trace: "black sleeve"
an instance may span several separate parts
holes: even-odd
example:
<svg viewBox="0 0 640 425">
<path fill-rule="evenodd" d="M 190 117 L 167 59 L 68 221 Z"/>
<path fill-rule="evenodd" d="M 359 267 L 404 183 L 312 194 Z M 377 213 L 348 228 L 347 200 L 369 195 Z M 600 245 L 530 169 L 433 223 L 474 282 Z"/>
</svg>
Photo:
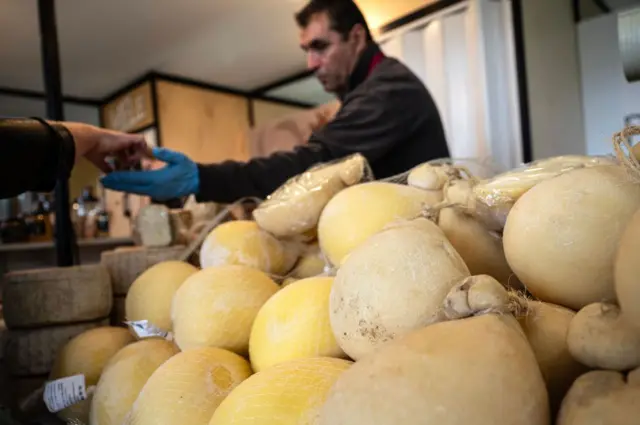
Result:
<svg viewBox="0 0 640 425">
<path fill-rule="evenodd" d="M 75 144 L 71 133 L 59 123 L 49 123 L 39 119 L 0 119 L 0 198 L 7 198 L 15 196 L 27 191 L 42 192 L 48 192 L 54 190 L 57 178 L 69 179 L 75 160 Z"/>
<path fill-rule="evenodd" d="M 311 143 L 299 146 L 290 152 L 277 152 L 265 158 L 256 158 L 247 162 L 227 161 L 217 164 L 206 165 L 198 164 L 199 171 L 200 189 L 196 197 L 197 202 L 208 202 L 231 203 L 243 197 L 253 196 L 264 199 L 287 180 L 292 177 L 303 172 L 313 165 L 330 159 L 330 153 L 323 145 L 316 143 Z"/>
<path fill-rule="evenodd" d="M 371 163 L 380 159 L 398 143 L 412 133 L 420 122 L 419 113 L 420 107 L 403 108 L 404 105 L 415 105 L 421 94 L 409 83 L 394 81 L 378 81 L 345 102 L 334 119 L 312 135 L 307 145 L 299 147 L 293 152 L 276 153 L 266 158 L 254 159 L 246 163 L 231 161 L 210 165 L 199 165 L 200 175 L 200 192 L 196 197 L 198 202 L 208 201 L 228 203 L 246 196 L 255 196 L 263 199 L 291 177 L 304 171 L 314 164 L 338 159 L 354 153 L 360 153 Z"/>
</svg>

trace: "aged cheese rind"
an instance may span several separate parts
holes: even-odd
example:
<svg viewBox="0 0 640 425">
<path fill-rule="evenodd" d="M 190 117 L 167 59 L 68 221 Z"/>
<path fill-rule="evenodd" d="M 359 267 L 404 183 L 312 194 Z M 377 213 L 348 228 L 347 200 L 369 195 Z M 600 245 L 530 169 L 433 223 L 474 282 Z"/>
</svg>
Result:
<svg viewBox="0 0 640 425">
<path fill-rule="evenodd" d="M 102 253 L 101 258 L 101 263 L 108 269 L 112 282 L 114 295 L 121 295 L 125 296 L 133 282 L 146 270 L 150 267 L 160 262 L 179 259 L 185 250 L 185 246 L 173 246 L 164 248 L 150 248 L 140 247 L 121 249 Z"/>
<path fill-rule="evenodd" d="M 88 265 L 64 268 L 39 269 L 7 273 L 3 289 L 5 322 L 8 328 L 32 328 L 51 325 L 80 323 L 107 317 L 112 309 L 112 289 L 110 277 L 106 268 L 100 265 Z"/>
<path fill-rule="evenodd" d="M 134 237 L 140 241 L 141 245 L 151 247 L 165 247 L 171 245 L 173 238 L 173 232 L 170 215 L 170 210 L 164 205 L 151 204 L 142 208 L 138 214 L 135 221 Z"/>
</svg>

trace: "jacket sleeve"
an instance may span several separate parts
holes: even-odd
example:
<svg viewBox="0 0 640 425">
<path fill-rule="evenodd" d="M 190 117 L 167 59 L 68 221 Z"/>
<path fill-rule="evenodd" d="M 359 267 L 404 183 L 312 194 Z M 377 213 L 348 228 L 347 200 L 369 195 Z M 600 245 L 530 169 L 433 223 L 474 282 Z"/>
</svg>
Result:
<svg viewBox="0 0 640 425">
<path fill-rule="evenodd" d="M 304 171 L 316 163 L 331 161 L 359 152 L 371 163 L 378 161 L 388 152 L 414 132 L 424 115 L 419 108 L 402 108 L 408 104 L 418 104 L 421 95 L 409 81 L 390 81 L 378 81 L 345 102 L 333 120 L 312 135 L 308 143 L 292 152 L 274 154 L 266 158 L 255 159 L 245 163 L 232 161 L 211 165 L 200 165 L 200 193 L 195 197 L 199 202 L 208 201 L 228 203 L 246 196 L 255 196 L 263 199 L 291 177 Z"/>
<path fill-rule="evenodd" d="M 16 196 L 26 191 L 43 192 L 53 191 L 58 178 L 69 179 L 75 160 L 75 144 L 71 133 L 62 125 L 58 123 L 51 123 L 38 119 L 24 119 L 0 119 L 0 198 L 7 198 Z"/>
</svg>

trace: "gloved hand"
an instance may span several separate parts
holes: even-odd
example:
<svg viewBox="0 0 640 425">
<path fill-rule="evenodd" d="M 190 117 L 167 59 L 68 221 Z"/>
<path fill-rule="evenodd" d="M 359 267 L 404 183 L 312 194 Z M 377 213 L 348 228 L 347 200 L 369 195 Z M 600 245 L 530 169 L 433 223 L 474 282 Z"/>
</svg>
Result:
<svg viewBox="0 0 640 425">
<path fill-rule="evenodd" d="M 147 171 L 119 171 L 110 173 L 101 179 L 103 186 L 108 189 L 141 195 L 145 195 L 160 201 L 191 195 L 199 192 L 199 172 L 196 164 L 185 155 L 181 153 L 162 148 L 153 148 L 152 152 L 155 158 L 167 163 L 162 169 Z"/>
</svg>

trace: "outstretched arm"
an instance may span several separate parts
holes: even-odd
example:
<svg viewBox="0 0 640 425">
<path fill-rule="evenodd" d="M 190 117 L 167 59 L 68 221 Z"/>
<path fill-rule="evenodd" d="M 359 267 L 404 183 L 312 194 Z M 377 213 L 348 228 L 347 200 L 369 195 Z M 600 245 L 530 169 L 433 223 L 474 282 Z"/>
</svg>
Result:
<svg viewBox="0 0 640 425">
<path fill-rule="evenodd" d="M 256 158 L 247 162 L 229 161 L 209 165 L 197 164 L 182 154 L 164 149 L 153 150 L 157 159 L 167 162 L 167 166 L 159 170 L 149 171 L 116 172 L 105 177 L 101 183 L 109 189 L 150 196 L 155 199 L 163 200 L 195 194 L 199 202 L 210 201 L 224 203 L 233 202 L 242 197 L 253 196 L 263 199 L 292 177 L 321 162 L 326 162 L 342 158 L 354 153 L 361 153 L 371 164 L 377 161 L 412 133 L 422 118 L 419 111 L 398 109 L 404 100 L 411 100 L 419 95 L 411 85 L 392 90 L 383 84 L 366 92 L 344 104 L 333 120 L 312 135 L 308 143 L 289 152 L 279 152 L 264 158 Z"/>
<path fill-rule="evenodd" d="M 54 189 L 57 178 L 68 178 L 75 162 L 75 147 L 72 135 L 64 126 L 54 123 L 48 125 L 37 120 L 29 119 L 1 119 L 0 124 L 0 198 L 7 198 L 16 196 L 26 191 L 48 192 Z"/>
<path fill-rule="evenodd" d="M 105 173 L 113 170 L 105 159 L 110 156 L 116 156 L 123 165 L 136 161 L 146 154 L 146 144 L 142 136 L 125 134 L 100 128 L 86 124 L 66 122 L 51 122 L 43 120 L 19 118 L 20 119 L 0 119 L 0 198 L 6 198 L 16 196 L 26 191 L 48 192 L 54 189 L 57 179 L 68 179 L 78 158 L 85 157 Z"/>
</svg>

